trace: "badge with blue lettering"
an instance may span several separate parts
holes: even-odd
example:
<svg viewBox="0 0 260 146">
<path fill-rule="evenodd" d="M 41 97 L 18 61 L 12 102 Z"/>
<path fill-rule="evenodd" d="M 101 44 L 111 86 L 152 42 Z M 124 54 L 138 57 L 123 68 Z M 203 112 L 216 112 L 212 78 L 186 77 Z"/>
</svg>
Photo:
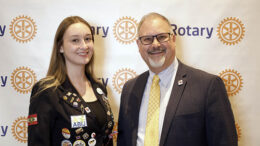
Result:
<svg viewBox="0 0 260 146">
<path fill-rule="evenodd" d="M 74 128 L 87 127 L 87 122 L 86 115 L 74 115 L 72 116 L 71 117 L 71 127 Z"/>
</svg>

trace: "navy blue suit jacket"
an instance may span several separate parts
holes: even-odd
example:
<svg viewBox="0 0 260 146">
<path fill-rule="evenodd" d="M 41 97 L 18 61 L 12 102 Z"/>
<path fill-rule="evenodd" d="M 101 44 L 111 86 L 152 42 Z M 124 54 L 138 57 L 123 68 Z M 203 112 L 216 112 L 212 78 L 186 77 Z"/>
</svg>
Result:
<svg viewBox="0 0 260 146">
<path fill-rule="evenodd" d="M 234 118 L 231 107 L 224 84 L 220 77 L 219 77 L 185 65 L 179 61 L 179 65 L 175 80 L 167 107 L 160 140 L 160 146 L 237 146 L 237 136 Z M 118 146 L 136 146 L 138 128 L 139 112 L 144 91 L 149 74 L 148 71 L 129 81 L 124 85 L 121 97 L 118 126 L 118 138 L 117 142 Z M 183 85 L 178 85 L 179 80 L 183 81 Z"/>
</svg>

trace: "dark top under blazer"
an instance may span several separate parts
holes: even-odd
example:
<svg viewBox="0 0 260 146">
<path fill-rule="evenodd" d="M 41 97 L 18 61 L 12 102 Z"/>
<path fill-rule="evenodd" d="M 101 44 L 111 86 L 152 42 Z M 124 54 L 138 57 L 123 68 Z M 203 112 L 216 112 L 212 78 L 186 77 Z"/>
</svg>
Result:
<svg viewBox="0 0 260 146">
<path fill-rule="evenodd" d="M 112 145 L 112 139 L 108 137 L 112 130 L 114 124 L 113 119 L 113 115 L 107 99 L 107 92 L 105 88 L 100 84 L 89 78 L 94 92 L 99 102 L 101 103 L 105 113 L 106 113 L 106 124 L 101 128 L 97 121 L 96 116 L 91 110 L 88 114 L 84 108 L 88 107 L 86 102 L 82 98 L 67 78 L 65 82 L 55 90 L 54 88 L 50 88 L 38 94 L 35 93 L 41 89 L 38 83 L 34 86 L 32 91 L 29 110 L 29 115 L 37 114 L 37 118 L 38 124 L 34 125 L 28 126 L 28 146 L 57 146 L 64 142 L 69 141 L 72 145 L 77 140 L 83 140 L 88 146 L 88 142 L 96 143 L 96 146 L 107 145 Z M 71 128 L 71 115 L 86 115 L 87 123 L 87 127 L 84 127 L 81 129 L 77 128 Z M 69 134 L 64 137 L 61 129 L 65 129 L 69 130 Z M 91 138 L 94 138 L 94 141 L 90 141 Z"/>
<path fill-rule="evenodd" d="M 224 84 L 220 77 L 206 73 L 200 70 L 189 67 L 183 64 L 179 60 L 179 65 L 175 80 L 166 111 L 160 141 L 160 146 L 237 146 L 237 136 L 234 118 L 231 107 Z M 117 142 L 118 146 L 136 146 L 138 128 L 139 114 L 140 107 L 144 91 L 149 74 L 148 71 L 127 82 L 124 86 L 122 91 L 118 125 L 118 138 Z M 178 85 L 178 81 L 182 80 L 184 84 Z"/>
</svg>

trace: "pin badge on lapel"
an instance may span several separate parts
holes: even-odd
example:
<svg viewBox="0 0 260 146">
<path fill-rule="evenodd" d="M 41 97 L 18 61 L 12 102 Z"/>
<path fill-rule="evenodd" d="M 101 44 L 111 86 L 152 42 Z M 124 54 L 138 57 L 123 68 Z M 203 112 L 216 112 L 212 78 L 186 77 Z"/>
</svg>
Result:
<svg viewBox="0 0 260 146">
<path fill-rule="evenodd" d="M 71 135 L 69 129 L 65 128 L 62 129 L 62 135 L 65 137 L 63 138 L 69 139 Z"/>
<path fill-rule="evenodd" d="M 84 140 L 88 139 L 89 135 L 88 133 L 85 133 L 82 135 L 83 139 L 86 139 Z"/>
<path fill-rule="evenodd" d="M 103 99 L 106 99 L 104 101 L 108 100 L 108 97 L 104 95 L 102 95 Z"/>
<path fill-rule="evenodd" d="M 179 80 L 178 83 L 179 87 L 180 86 L 183 84 L 183 80 Z"/>
<path fill-rule="evenodd" d="M 70 101 L 71 104 L 74 100 L 74 97 L 72 97 Z"/>
<path fill-rule="evenodd" d="M 79 134 L 84 131 L 82 127 L 80 128 L 79 128 L 75 130 L 76 134 Z"/>
<path fill-rule="evenodd" d="M 111 122 L 110 120 L 108 123 L 108 128 L 111 128 L 113 124 L 112 120 Z"/>
<path fill-rule="evenodd" d="M 67 96 L 70 96 L 72 93 L 71 92 L 67 92 Z"/>
<path fill-rule="evenodd" d="M 89 107 L 86 107 L 85 110 L 87 113 L 90 113 L 91 111 Z"/>
<path fill-rule="evenodd" d="M 78 107 L 78 102 L 73 102 L 73 107 Z"/>
<path fill-rule="evenodd" d="M 69 98 L 67 96 L 63 96 L 63 98 L 65 101 Z"/>
<path fill-rule="evenodd" d="M 103 94 L 103 91 L 99 88 L 97 88 L 96 90 L 98 94 L 101 94 L 99 95 Z"/>
<path fill-rule="evenodd" d="M 77 98 L 76 100 L 77 102 L 81 102 L 80 98 Z"/>
<path fill-rule="evenodd" d="M 92 138 L 90 138 L 88 142 L 88 145 L 91 146 L 95 146 L 96 144 L 96 139 Z"/>
<path fill-rule="evenodd" d="M 94 131 L 91 135 L 92 138 L 95 138 L 96 137 L 96 133 Z"/>
</svg>

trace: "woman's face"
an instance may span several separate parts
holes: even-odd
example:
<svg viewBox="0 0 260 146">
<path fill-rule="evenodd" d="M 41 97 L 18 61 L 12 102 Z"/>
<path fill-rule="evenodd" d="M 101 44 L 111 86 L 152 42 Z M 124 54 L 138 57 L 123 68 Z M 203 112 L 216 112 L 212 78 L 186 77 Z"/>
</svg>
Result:
<svg viewBox="0 0 260 146">
<path fill-rule="evenodd" d="M 60 52 L 63 53 L 65 60 L 66 65 L 67 67 L 72 66 L 84 66 L 89 63 L 93 55 L 94 50 L 93 43 L 93 39 L 91 33 L 91 31 L 89 27 L 83 23 L 78 22 L 80 23 L 75 23 L 69 26 L 67 30 L 65 32 L 63 38 L 63 43 L 60 49 Z"/>
</svg>

